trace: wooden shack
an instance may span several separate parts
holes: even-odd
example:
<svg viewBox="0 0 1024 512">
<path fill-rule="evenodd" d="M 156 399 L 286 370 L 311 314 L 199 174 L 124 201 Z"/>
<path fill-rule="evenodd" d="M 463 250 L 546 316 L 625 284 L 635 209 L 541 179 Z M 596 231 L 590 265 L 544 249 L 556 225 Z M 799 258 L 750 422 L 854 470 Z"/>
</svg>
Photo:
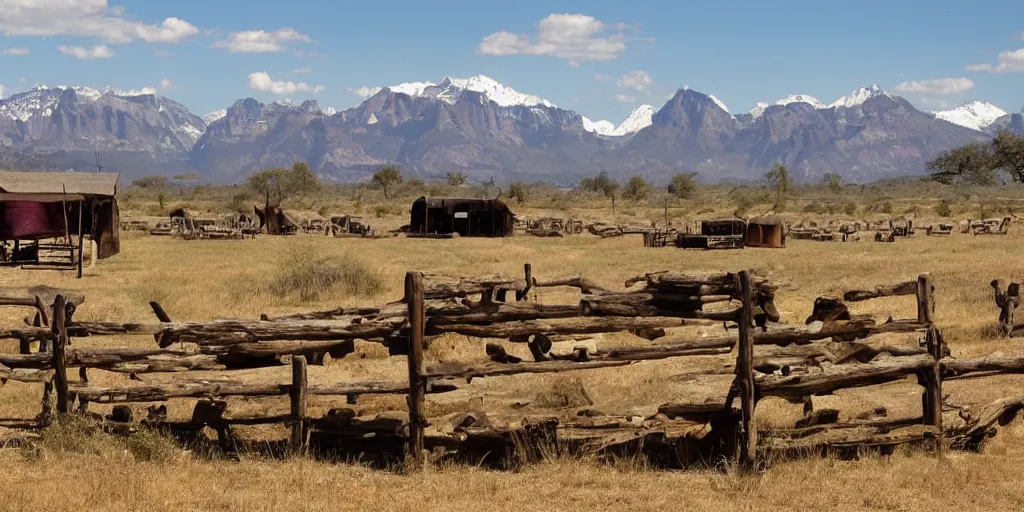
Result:
<svg viewBox="0 0 1024 512">
<path fill-rule="evenodd" d="M 78 278 L 82 276 L 84 239 L 88 237 L 96 243 L 95 256 L 99 260 L 119 253 L 119 212 L 115 196 L 119 173 L 58 172 L 22 172 L 0 171 L 0 241 L 13 243 L 13 251 L 3 251 L 2 258 L 4 264 L 30 266 L 48 265 L 57 268 L 77 268 Z M 56 255 L 53 260 L 44 261 L 40 257 L 41 253 Z"/>
<path fill-rule="evenodd" d="M 743 249 L 746 229 L 746 222 L 741 219 L 718 219 L 716 220 L 702 220 L 700 226 L 701 234 L 679 233 L 676 239 L 676 244 L 678 248 L 713 249 Z"/>
<path fill-rule="evenodd" d="M 746 225 L 744 239 L 744 245 L 748 247 L 777 248 L 784 248 L 786 236 L 784 223 L 779 219 L 775 217 L 764 217 L 749 220 Z"/>
<path fill-rule="evenodd" d="M 471 237 L 504 237 L 513 235 L 515 216 L 504 202 L 495 199 L 419 197 L 412 205 L 409 231 L 410 235 L 431 236 L 450 236 L 455 235 Z"/>
</svg>

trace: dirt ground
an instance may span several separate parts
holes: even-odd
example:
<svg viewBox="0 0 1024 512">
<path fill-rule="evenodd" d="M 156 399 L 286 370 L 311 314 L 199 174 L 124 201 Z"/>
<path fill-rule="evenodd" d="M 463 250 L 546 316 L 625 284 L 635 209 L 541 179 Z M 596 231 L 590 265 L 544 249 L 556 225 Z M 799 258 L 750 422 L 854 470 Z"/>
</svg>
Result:
<svg viewBox="0 0 1024 512">
<path fill-rule="evenodd" d="M 118 256 L 87 269 L 82 281 L 67 273 L 0 269 L 0 288 L 45 284 L 86 294 L 76 319 L 154 322 L 148 301 L 158 300 L 175 320 L 199 321 L 383 303 L 401 298 L 404 272 L 412 270 L 459 275 L 521 275 L 523 263 L 531 263 L 538 279 L 578 272 L 610 288 L 621 288 L 626 278 L 652 271 L 757 270 L 782 283 L 776 302 L 786 323 L 803 324 L 815 298 L 853 288 L 908 280 L 930 271 L 936 284 L 937 320 L 955 357 L 1024 353 L 1015 340 L 998 339 L 995 327 L 998 314 L 988 282 L 995 278 L 1020 281 L 1024 270 L 1013 256 L 1024 240 L 1019 226 L 1008 236 L 919 236 L 891 243 L 830 243 L 790 240 L 787 248 L 713 252 L 644 248 L 639 235 L 604 239 L 588 235 L 551 239 L 520 236 L 503 239 L 336 239 L 316 236 L 260 237 L 253 240 L 188 241 L 126 233 Z M 633 460 L 611 465 L 558 458 L 514 472 L 487 471 L 467 466 L 445 466 L 410 475 L 349 464 L 332 464 L 302 459 L 275 462 L 247 456 L 240 462 L 210 460 L 184 452 L 166 461 L 143 461 L 116 450 L 31 455 L 19 450 L 1 450 L 0 502 L 5 510 L 445 510 L 485 507 L 496 510 L 585 510 L 613 508 L 627 510 L 795 509 L 870 510 L 973 509 L 1014 510 L 1024 508 L 1024 492 L 1016 465 L 1022 461 L 1024 428 L 1015 423 L 1003 428 L 982 454 L 950 453 L 942 457 L 912 452 L 851 462 L 816 459 L 779 463 L 760 476 L 737 476 L 726 473 L 654 471 Z M 531 401 L 567 385 L 583 387 L 596 409 L 645 415 L 659 404 L 702 396 L 723 398 L 732 378 L 728 375 L 694 376 L 694 370 L 728 363 L 732 357 L 671 359 L 560 376 L 517 376 L 479 379 L 463 392 L 428 396 L 428 412 L 441 414 L 472 406 L 506 413 L 514 402 Z M 321 258 L 355 263 L 379 278 L 383 286 L 353 295 L 333 286 L 314 300 L 268 293 L 267 284 L 297 260 Z M 816 397 L 816 406 L 838 407 L 846 417 L 884 405 L 892 418 L 920 414 L 920 388 L 911 380 Z M 356 354 L 310 368 L 310 384 L 369 378 L 404 379 L 405 358 L 389 358 L 381 346 L 359 342 Z M 977 407 L 998 398 L 1023 394 L 1024 378 L 1007 376 L 946 382 L 950 402 Z M 483 340 L 450 335 L 430 345 L 427 363 L 485 361 Z M 10 382 L 0 390 L 0 418 L 35 415 L 39 409 L 40 386 Z M 915 316 L 914 299 L 900 296 L 854 305 L 854 312 L 908 319 Z M 767 399 L 759 404 L 757 422 L 789 427 L 801 414 L 801 406 Z M 231 400 L 228 412 L 286 412 L 289 404 L 284 400 Z M 128 336 L 74 340 L 75 345 L 154 346 L 151 336 Z M 403 409 L 402 397 L 360 398 L 356 407 L 364 413 Z M 290 371 L 283 367 L 244 371 L 249 378 L 285 383 Z M 573 301 L 570 292 L 543 289 L 529 299 L 547 303 Z M 345 405 L 344 398 L 315 397 L 310 414 Z M 126 383 L 124 376 L 97 372 L 89 377 L 99 385 Z M 0 318 L 6 326 L 20 323 L 27 310 L 3 309 Z M 186 417 L 192 408 L 183 400 L 169 403 L 171 417 Z M 601 341 L 610 345 L 645 343 L 630 335 L 615 335 Z M 248 434 L 272 438 L 285 432 L 263 429 Z M 63 481 L 74 485 L 38 486 L 40 481 Z M 509 351 L 526 356 L 525 347 L 508 345 Z M 14 341 L 0 350 L 15 351 Z"/>
</svg>

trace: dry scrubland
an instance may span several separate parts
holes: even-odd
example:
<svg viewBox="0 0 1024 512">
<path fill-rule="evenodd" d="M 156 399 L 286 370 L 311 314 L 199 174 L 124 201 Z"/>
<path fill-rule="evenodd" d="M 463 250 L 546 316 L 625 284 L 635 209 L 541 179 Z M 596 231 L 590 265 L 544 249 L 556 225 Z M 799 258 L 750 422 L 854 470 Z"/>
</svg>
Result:
<svg viewBox="0 0 1024 512">
<path fill-rule="evenodd" d="M 7 510 L 457 510 L 485 507 L 490 510 L 763 510 L 818 509 L 843 510 L 1018 510 L 1023 508 L 1024 422 L 1004 427 L 982 454 L 950 453 L 942 457 L 913 452 L 849 462 L 817 458 L 777 463 L 762 475 L 737 476 L 731 470 L 672 472 L 649 469 L 634 459 L 612 463 L 554 459 L 512 472 L 491 471 L 465 466 L 432 467 L 414 474 L 306 459 L 272 460 L 245 454 L 240 462 L 184 451 L 157 438 L 127 442 L 62 430 L 51 432 L 39 450 L 0 450 L 0 508 Z M 189 241 L 125 234 L 120 255 L 89 270 L 81 281 L 59 273 L 0 270 L 0 286 L 48 285 L 83 291 L 88 299 L 75 317 L 85 319 L 152 321 L 146 302 L 157 299 L 176 320 L 203 320 L 381 303 L 400 298 L 404 273 L 411 270 L 471 275 L 494 273 L 520 275 L 524 261 L 532 263 L 536 277 L 579 272 L 608 287 L 621 287 L 623 279 L 647 271 L 757 268 L 786 283 L 776 301 L 786 322 L 802 323 L 816 297 L 852 287 L 905 280 L 929 270 L 937 286 L 937 317 L 955 356 L 1024 352 L 1018 341 L 995 339 L 996 312 L 988 283 L 992 278 L 1024 279 L 1020 250 L 1024 243 L 1024 228 L 1017 224 L 1008 236 L 919 237 L 890 244 L 790 242 L 788 249 L 707 252 L 644 248 L 638 236 L 604 239 L 595 237 L 426 240 L 406 239 L 338 239 L 311 236 L 269 237 L 237 241 Z M 476 380 L 468 393 L 428 396 L 428 413 L 441 414 L 470 407 L 504 411 L 513 399 L 572 404 L 581 386 L 601 410 L 626 411 L 701 391 L 724 395 L 729 376 L 699 381 L 685 375 L 690 359 L 646 362 L 623 368 L 587 371 L 568 377 L 510 377 Z M 845 416 L 885 404 L 892 416 L 920 412 L 919 387 L 903 382 L 815 399 L 818 406 L 841 406 Z M 403 378 L 405 358 L 388 359 L 380 347 L 359 343 L 356 354 L 309 370 L 311 383 L 380 375 Z M 596 204 L 554 206 L 540 199 L 514 209 L 531 216 L 550 214 L 593 220 L 647 223 L 664 215 L 659 206 L 620 203 L 616 216 Z M 943 389 L 958 404 L 982 404 L 999 397 L 1024 394 L 1024 379 L 1012 376 L 947 382 Z M 922 224 L 940 220 L 934 209 L 955 194 L 936 188 L 923 195 L 884 198 L 896 216 L 915 208 Z M 0 418 L 38 412 L 39 387 L 9 383 L 0 390 Z M 427 361 L 482 360 L 484 341 L 453 336 L 433 343 Z M 726 189 L 714 189 L 704 200 L 671 205 L 673 219 L 727 214 L 735 208 Z M 975 217 L 984 208 L 1015 209 L 1021 194 L 1014 189 L 993 200 L 991 194 L 964 195 L 954 203 L 956 219 Z M 830 215 L 803 212 L 809 205 L 857 201 L 857 219 L 884 215 L 867 209 L 874 201 L 852 193 L 792 200 L 793 218 L 819 219 Z M 395 228 L 404 222 L 405 199 L 359 207 L 375 227 Z M 766 400 L 759 404 L 757 421 L 786 426 L 800 417 L 800 406 Z M 856 305 L 854 311 L 913 317 L 913 299 L 904 297 Z M 231 401 L 229 410 L 287 411 L 286 400 Z M 400 398 L 360 398 L 358 408 L 370 412 L 401 408 Z M 349 198 L 304 206 L 347 214 L 356 207 Z M 129 201 L 123 216 L 151 213 L 155 208 L 140 196 Z M 286 381 L 288 368 L 251 370 L 254 377 Z M 321 399 L 311 401 L 311 414 L 345 403 Z M 255 439 L 286 435 L 269 428 L 241 433 Z M 187 402 L 171 402 L 171 415 L 181 417 L 191 412 Z M 300 283 L 318 283 L 323 293 L 289 291 Z M 98 372 L 90 377 L 99 383 L 116 382 L 124 377 Z M 537 301 L 564 301 L 567 297 L 543 290 Z M 26 313 L 7 309 L 0 321 L 13 323 Z M 151 345 L 145 336 L 105 341 Z M 332 272 L 307 272 L 310 261 L 324 263 Z M 191 206 L 215 205 L 216 199 L 193 198 Z M 611 343 L 640 343 L 625 335 Z"/>
</svg>

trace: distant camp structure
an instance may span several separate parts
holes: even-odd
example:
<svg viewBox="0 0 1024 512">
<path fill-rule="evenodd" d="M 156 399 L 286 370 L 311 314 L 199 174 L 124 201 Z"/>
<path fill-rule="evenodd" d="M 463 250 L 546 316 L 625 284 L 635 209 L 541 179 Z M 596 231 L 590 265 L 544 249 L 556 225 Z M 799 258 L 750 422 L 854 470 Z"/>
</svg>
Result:
<svg viewBox="0 0 1024 512">
<path fill-rule="evenodd" d="M 104 259 L 117 254 L 120 250 L 118 207 L 115 196 L 119 174 L 113 173 L 55 172 L 22 172 L 0 171 L 0 265 L 21 266 L 25 268 L 77 269 L 78 278 L 82 276 L 84 241 L 86 237 L 96 243 L 93 254 L 96 259 Z"/>
<path fill-rule="evenodd" d="M 746 222 L 741 219 L 718 219 L 701 221 L 700 228 L 700 233 L 679 233 L 676 239 L 676 246 L 685 249 L 743 249 L 746 230 Z"/>
<path fill-rule="evenodd" d="M 408 236 L 449 237 L 456 235 L 464 237 L 507 237 L 513 234 L 515 223 L 515 216 L 505 203 L 496 199 L 419 197 L 412 205 Z"/>
<path fill-rule="evenodd" d="M 784 248 L 786 243 L 786 233 L 785 226 L 782 220 L 776 217 L 763 217 L 749 220 L 746 224 L 744 239 L 744 246 L 749 247 L 776 248 Z"/>
</svg>

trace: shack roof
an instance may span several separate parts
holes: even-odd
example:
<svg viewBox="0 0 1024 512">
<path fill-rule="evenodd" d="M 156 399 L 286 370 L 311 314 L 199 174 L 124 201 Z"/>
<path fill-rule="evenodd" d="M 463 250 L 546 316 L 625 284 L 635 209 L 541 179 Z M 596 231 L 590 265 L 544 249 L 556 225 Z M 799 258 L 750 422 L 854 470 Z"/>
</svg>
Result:
<svg viewBox="0 0 1024 512">
<path fill-rule="evenodd" d="M 487 206 L 492 205 L 497 208 L 504 209 L 508 207 L 501 201 L 497 199 L 466 198 L 464 197 L 427 197 L 423 196 L 416 200 L 416 202 L 423 202 L 429 208 L 450 208 L 459 205 L 474 205 Z"/>
<path fill-rule="evenodd" d="M 115 196 L 116 188 L 119 174 L 115 173 L 61 172 L 34 172 L 0 171 L 0 191 L 9 194 L 70 194 L 104 196 Z"/>
</svg>

